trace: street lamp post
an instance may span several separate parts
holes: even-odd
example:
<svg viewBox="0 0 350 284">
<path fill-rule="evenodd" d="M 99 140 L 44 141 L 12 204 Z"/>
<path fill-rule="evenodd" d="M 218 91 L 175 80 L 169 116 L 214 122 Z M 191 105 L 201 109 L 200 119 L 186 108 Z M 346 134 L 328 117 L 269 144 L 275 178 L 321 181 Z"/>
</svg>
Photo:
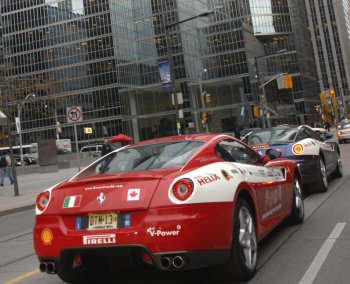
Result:
<svg viewBox="0 0 350 284">
<path fill-rule="evenodd" d="M 35 94 L 28 94 L 24 99 L 24 100 L 17 104 L 17 111 L 18 117 L 17 124 L 18 124 L 17 128 L 19 136 L 20 150 L 20 156 L 21 166 L 25 165 L 24 164 L 23 157 L 22 137 L 21 132 L 21 111 L 23 107 L 27 100 L 31 98 L 35 98 Z"/>
<path fill-rule="evenodd" d="M 260 91 L 260 78 L 258 66 L 258 59 L 267 56 L 257 56 L 259 57 L 254 57 L 254 63 L 255 73 L 257 81 L 257 85 L 256 89 L 257 91 L 257 95 L 260 101 L 260 106 L 262 110 L 263 116 L 262 120 L 263 126 L 263 128 L 266 128 L 265 120 L 264 115 L 265 110 L 263 109 L 262 109 L 264 102 L 263 97 L 265 100 L 264 94 L 261 94 Z"/>
<path fill-rule="evenodd" d="M 264 55 L 260 56 L 254 57 L 254 65 L 257 82 L 257 95 L 259 98 L 263 115 L 262 121 L 263 125 L 263 128 L 269 127 L 269 120 L 268 113 L 267 100 L 264 85 L 265 87 L 266 83 L 262 86 L 261 87 L 260 76 L 258 66 L 258 60 L 262 58 L 272 57 L 270 56 L 272 55 Z M 287 49 L 283 49 L 276 52 L 278 55 L 287 51 Z M 261 88 L 263 90 L 263 94 L 259 93 Z M 266 118 L 266 124 L 265 121 L 265 116 Z M 271 80 L 267 81 L 270 82 Z"/>
<path fill-rule="evenodd" d="M 284 75 L 284 73 L 283 73 L 275 75 L 273 78 L 272 78 L 263 84 L 258 87 L 263 90 L 263 95 L 265 99 L 265 106 L 266 120 L 266 124 L 269 129 L 271 127 L 271 123 L 270 118 L 268 113 L 268 109 L 266 97 L 265 86 L 267 85 L 278 78 L 279 77 Z"/>
<path fill-rule="evenodd" d="M 172 48 L 170 38 L 170 28 L 171 28 L 185 22 L 201 17 L 205 17 L 215 12 L 213 11 L 208 11 L 197 15 L 177 22 L 170 24 L 166 23 L 165 28 L 165 37 L 167 49 L 167 53 L 170 71 L 171 94 L 174 96 L 174 100 L 176 115 L 176 122 L 177 134 L 180 135 L 181 133 L 181 126 L 179 118 L 178 101 L 175 84 L 175 76 L 173 63 L 172 54 Z"/>
<path fill-rule="evenodd" d="M 208 132 L 209 134 L 209 128 L 207 116 L 206 109 L 206 105 L 204 99 L 203 85 L 202 82 L 203 72 L 207 72 L 207 69 L 205 68 L 203 69 L 202 69 L 200 74 L 199 77 L 199 87 L 200 91 L 201 103 L 203 110 L 203 112 L 206 116 L 206 120 L 203 122 L 205 123 L 201 122 L 205 125 L 204 126 L 207 134 Z"/>
</svg>

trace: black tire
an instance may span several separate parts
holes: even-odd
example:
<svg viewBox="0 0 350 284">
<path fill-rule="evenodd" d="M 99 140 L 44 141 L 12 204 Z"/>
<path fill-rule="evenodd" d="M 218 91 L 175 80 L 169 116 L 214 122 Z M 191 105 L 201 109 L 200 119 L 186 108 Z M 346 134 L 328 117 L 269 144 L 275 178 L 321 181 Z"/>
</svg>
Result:
<svg viewBox="0 0 350 284">
<path fill-rule="evenodd" d="M 336 152 L 337 158 L 337 166 L 335 170 L 332 174 L 332 177 L 337 178 L 339 178 L 343 176 L 343 170 L 342 163 L 340 159 L 340 155 L 339 151 Z"/>
<path fill-rule="evenodd" d="M 231 256 L 227 263 L 213 269 L 214 274 L 218 278 L 226 280 L 247 281 L 251 279 L 255 275 L 257 267 L 257 260 L 258 250 L 255 223 L 251 209 L 247 202 L 240 197 L 237 201 L 234 211 L 233 238 L 233 241 L 231 249 Z"/>
<path fill-rule="evenodd" d="M 291 214 L 288 220 L 290 224 L 299 224 L 303 222 L 304 218 L 304 208 L 303 193 L 300 181 L 300 179 L 295 174 L 294 179 L 293 188 L 293 192 L 292 209 Z"/>
<path fill-rule="evenodd" d="M 326 168 L 323 156 L 320 155 L 318 161 L 318 180 L 316 183 L 316 192 L 326 192 L 328 189 L 328 179 L 326 171 Z"/>
</svg>

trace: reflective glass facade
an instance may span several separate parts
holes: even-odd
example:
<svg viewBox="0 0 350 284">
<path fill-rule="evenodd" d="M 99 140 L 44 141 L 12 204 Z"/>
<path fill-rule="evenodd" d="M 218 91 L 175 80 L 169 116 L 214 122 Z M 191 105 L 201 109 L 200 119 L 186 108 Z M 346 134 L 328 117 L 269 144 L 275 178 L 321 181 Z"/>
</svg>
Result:
<svg viewBox="0 0 350 284">
<path fill-rule="evenodd" d="M 273 82 L 266 87 L 267 91 L 267 100 L 272 113 L 278 123 L 285 121 L 300 123 L 311 123 L 318 118 L 314 111 L 314 106 L 318 101 L 318 95 L 319 89 L 316 82 L 316 69 L 312 49 L 309 32 L 307 28 L 307 24 L 304 1 L 298 0 L 294 1 L 282 0 L 250 0 L 251 12 L 251 16 L 255 35 L 264 43 L 264 49 L 266 57 L 260 59 L 258 63 L 267 69 L 265 70 L 266 78 L 261 81 L 266 81 L 275 74 L 282 73 L 287 73 L 292 74 L 293 84 L 293 90 L 277 90 Z M 293 117 L 297 119 L 294 122 Z"/>
<path fill-rule="evenodd" d="M 310 30 L 317 64 L 318 78 L 321 90 L 325 90 L 331 88 L 335 89 L 339 104 L 341 108 L 341 116 L 346 115 L 349 111 L 350 102 L 349 98 L 350 92 L 349 88 L 350 80 L 350 56 L 348 50 L 350 42 L 350 5 L 349 1 L 331 1 L 327 0 L 317 1 L 307 1 L 307 9 L 309 17 Z M 344 105 L 347 105 L 344 114 Z"/>
<path fill-rule="evenodd" d="M 310 83 L 312 75 L 311 65 L 302 63 L 302 57 L 310 59 L 309 44 L 303 32 L 296 36 L 294 24 L 301 25 L 292 9 L 303 9 L 297 5 L 289 8 L 287 0 L 272 1 L 258 0 L 219 1 L 215 0 L 202 1 L 174 0 L 66 0 L 62 1 L 50 0 L 12 1 L 0 0 L 3 31 L 4 88 L 5 102 L 13 117 L 17 116 L 17 105 L 21 105 L 21 120 L 23 144 L 49 138 L 56 138 L 56 122 L 60 123 L 62 130 L 60 137 L 75 140 L 72 124 L 67 121 L 67 108 L 79 105 L 82 109 L 83 121 L 78 122 L 78 140 L 81 145 L 122 133 L 133 136 L 135 141 L 177 134 L 176 115 L 180 109 L 179 119 L 182 133 L 204 131 L 200 115 L 204 108 L 200 94 L 200 90 L 210 93 L 210 101 L 204 105 L 210 116 L 209 127 L 211 132 L 232 132 L 241 125 L 259 124 L 251 115 L 251 106 L 258 103 L 256 72 L 253 59 L 259 57 L 258 64 L 260 80 L 264 82 L 277 72 L 293 73 L 293 91 L 277 90 L 275 84 L 268 85 L 268 99 L 272 113 L 278 118 L 295 116 L 294 103 L 303 118 L 308 115 L 307 101 L 313 99 L 315 92 Z M 172 65 L 172 91 L 165 91 L 160 80 L 158 61 L 170 58 Z M 176 106 L 173 103 L 171 92 L 182 93 L 183 102 Z M 192 18 L 206 11 L 215 11 L 207 17 Z M 83 127 L 93 127 L 93 134 L 85 134 Z M 12 121 L 12 132 L 16 141 L 16 127 Z M 35 99 L 24 100 L 30 94 L 35 94 Z M 282 49 L 288 49 L 284 54 L 277 53 Z"/>
</svg>

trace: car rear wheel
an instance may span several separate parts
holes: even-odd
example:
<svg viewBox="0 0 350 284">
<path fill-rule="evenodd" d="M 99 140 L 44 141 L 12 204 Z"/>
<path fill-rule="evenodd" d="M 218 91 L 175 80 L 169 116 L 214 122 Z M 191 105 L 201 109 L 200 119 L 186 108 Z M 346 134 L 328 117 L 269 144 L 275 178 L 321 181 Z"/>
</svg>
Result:
<svg viewBox="0 0 350 284">
<path fill-rule="evenodd" d="M 328 189 L 328 180 L 327 176 L 325 163 L 323 157 L 321 156 L 319 156 L 318 175 L 318 181 L 316 184 L 316 191 L 319 192 L 326 192 Z"/>
<path fill-rule="evenodd" d="M 340 155 L 338 151 L 336 152 L 337 160 L 337 164 L 336 169 L 332 174 L 333 177 L 338 178 L 342 177 L 343 175 L 343 170 L 342 163 L 340 159 Z"/>
<path fill-rule="evenodd" d="M 235 207 L 234 214 L 233 240 L 230 259 L 227 263 L 214 269 L 215 275 L 219 278 L 227 280 L 232 280 L 247 281 L 251 279 L 256 272 L 258 251 L 255 224 L 252 212 L 247 202 L 243 199 L 239 198 Z"/>
<path fill-rule="evenodd" d="M 292 211 L 289 220 L 288 220 L 290 224 L 298 224 L 303 222 L 304 218 L 304 204 L 302 190 L 299 178 L 296 175 L 294 178 L 293 192 Z"/>
</svg>

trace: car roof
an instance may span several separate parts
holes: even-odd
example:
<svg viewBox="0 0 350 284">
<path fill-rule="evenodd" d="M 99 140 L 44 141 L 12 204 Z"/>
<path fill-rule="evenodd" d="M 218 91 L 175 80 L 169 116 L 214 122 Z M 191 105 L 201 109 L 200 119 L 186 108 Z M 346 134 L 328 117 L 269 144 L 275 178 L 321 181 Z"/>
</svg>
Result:
<svg viewBox="0 0 350 284">
<path fill-rule="evenodd" d="M 227 134 L 207 133 L 202 133 L 200 134 L 180 135 L 176 136 L 172 136 L 147 140 L 146 140 L 130 145 L 131 147 L 159 143 L 173 142 L 190 141 L 198 141 L 207 142 L 217 138 L 220 136 L 226 136 L 232 138 L 234 138 L 233 137 Z"/>
<path fill-rule="evenodd" d="M 306 125 L 277 125 L 279 126 L 275 126 L 270 128 L 263 128 L 258 130 L 254 130 L 254 133 L 256 133 L 268 131 L 283 129 L 300 129 L 302 127 L 309 127 Z M 310 126 L 309 128 L 311 129 Z"/>
</svg>

